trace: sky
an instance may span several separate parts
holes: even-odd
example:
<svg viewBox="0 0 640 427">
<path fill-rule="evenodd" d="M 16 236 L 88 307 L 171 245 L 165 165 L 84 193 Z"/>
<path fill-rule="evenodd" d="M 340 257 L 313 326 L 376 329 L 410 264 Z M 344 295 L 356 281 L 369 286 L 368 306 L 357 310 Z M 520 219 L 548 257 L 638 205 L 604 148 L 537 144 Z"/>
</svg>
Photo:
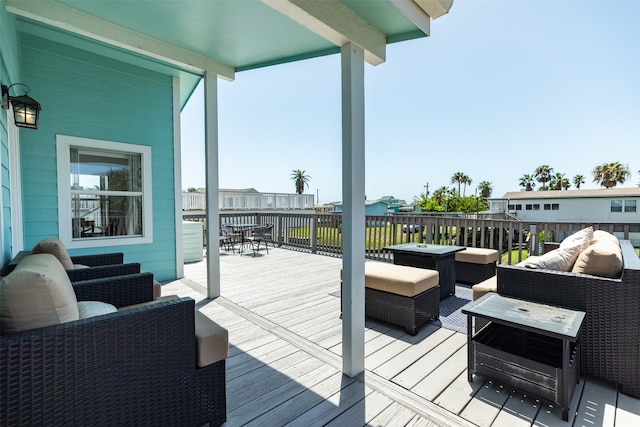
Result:
<svg viewBox="0 0 640 427">
<path fill-rule="evenodd" d="M 388 45 L 386 62 L 377 66 L 365 65 L 365 193 L 370 200 L 391 196 L 411 202 L 428 188 L 430 192 L 450 184 L 453 173 L 462 172 L 473 180 L 464 193 L 472 195 L 481 181 L 490 181 L 494 198 L 519 189 L 519 180 L 525 174 L 533 174 L 538 166 L 547 165 L 571 179 L 578 174 L 586 177 L 581 189 L 600 188 L 593 180 L 592 170 L 602 163 L 619 162 L 628 167 L 632 175 L 618 188 L 637 186 L 640 182 L 640 0 L 455 0 L 449 14 L 432 21 L 430 37 Z M 296 193 L 290 172 L 299 169 L 311 177 L 305 193 L 317 195 L 316 203 L 324 204 L 342 200 L 341 167 L 340 56 L 329 56 L 237 73 L 233 83 L 218 79 L 220 189 L 254 188 L 261 192 Z M 203 96 L 201 84 L 182 111 L 183 189 L 205 186 Z"/>
</svg>

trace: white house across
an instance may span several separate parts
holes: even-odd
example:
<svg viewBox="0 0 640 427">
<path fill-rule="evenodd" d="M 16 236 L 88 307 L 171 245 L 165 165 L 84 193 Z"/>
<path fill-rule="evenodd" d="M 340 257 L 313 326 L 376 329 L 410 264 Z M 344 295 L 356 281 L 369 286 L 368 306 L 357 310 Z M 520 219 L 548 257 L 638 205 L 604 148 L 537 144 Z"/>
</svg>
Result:
<svg viewBox="0 0 640 427">
<path fill-rule="evenodd" d="M 506 192 L 503 197 L 488 199 L 490 211 L 496 213 L 509 213 L 524 221 L 604 223 L 610 222 L 623 223 L 640 222 L 640 187 L 635 187 L 625 188 L 570 190 L 533 191 Z M 632 240 L 640 240 L 640 236 L 633 236 Z"/>
</svg>

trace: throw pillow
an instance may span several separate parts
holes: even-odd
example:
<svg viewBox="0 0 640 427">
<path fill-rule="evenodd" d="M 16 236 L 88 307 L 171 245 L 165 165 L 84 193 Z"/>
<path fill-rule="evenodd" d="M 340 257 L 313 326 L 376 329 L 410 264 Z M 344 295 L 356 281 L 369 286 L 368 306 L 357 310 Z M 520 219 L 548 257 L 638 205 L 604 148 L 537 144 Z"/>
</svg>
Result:
<svg viewBox="0 0 640 427">
<path fill-rule="evenodd" d="M 582 252 L 587 247 L 590 245 L 593 238 L 593 227 L 588 227 L 574 233 L 563 240 L 560 244 L 559 248 L 564 249 L 572 247 L 578 247 L 578 253 Z"/>
<path fill-rule="evenodd" d="M 537 269 L 545 269 L 563 271 L 571 271 L 572 268 L 579 254 L 579 246 L 573 246 L 565 248 L 559 248 L 551 251 L 541 256 L 528 258 L 522 263 L 526 268 Z"/>
<path fill-rule="evenodd" d="M 605 231 L 601 230 L 595 230 L 593 234 L 593 236 L 591 244 L 594 244 L 602 242 L 608 242 L 616 244 L 618 246 L 620 246 L 619 239 L 614 235 Z"/>
<path fill-rule="evenodd" d="M 61 264 L 53 255 L 47 254 L 28 255 L 16 266 L 15 270 L 4 278 L 0 283 L 0 322 L 2 334 L 11 333 L 54 325 L 79 319 L 79 313 L 75 294 L 68 276 Z"/>
<path fill-rule="evenodd" d="M 576 273 L 580 273 L 609 278 L 619 278 L 622 272 L 623 262 L 620 246 L 610 242 L 600 242 L 595 244 L 591 245 L 580 254 L 573 267 L 572 272 Z"/>
<path fill-rule="evenodd" d="M 74 270 L 74 265 L 66 249 L 63 244 L 59 239 L 55 238 L 48 238 L 42 240 L 35 245 L 32 250 L 32 254 L 36 254 L 45 253 L 50 254 L 55 256 L 63 266 L 65 270 Z"/>
</svg>

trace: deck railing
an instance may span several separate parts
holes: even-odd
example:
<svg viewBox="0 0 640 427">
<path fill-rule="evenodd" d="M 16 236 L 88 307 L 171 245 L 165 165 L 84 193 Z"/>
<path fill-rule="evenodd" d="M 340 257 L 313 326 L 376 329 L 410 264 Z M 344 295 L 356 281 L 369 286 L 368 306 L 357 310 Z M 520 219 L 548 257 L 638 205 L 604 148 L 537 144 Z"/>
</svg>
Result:
<svg viewBox="0 0 640 427">
<path fill-rule="evenodd" d="M 390 245 L 413 242 L 420 243 L 432 243 L 496 249 L 505 256 L 501 262 L 512 264 L 522 261 L 528 255 L 539 255 L 544 253 L 545 244 L 559 242 L 572 233 L 588 226 L 610 232 L 622 239 L 630 240 L 636 248 L 640 247 L 640 223 L 602 223 L 521 221 L 510 219 L 502 219 L 498 216 L 467 214 L 461 215 L 448 213 L 436 215 L 418 214 L 414 215 L 366 216 L 366 259 L 388 260 L 389 254 L 383 247 Z M 342 214 L 271 213 L 255 212 L 229 213 L 220 212 L 220 223 L 245 224 L 274 223 L 273 242 L 280 246 L 318 253 L 342 255 Z M 205 221 L 205 214 L 184 214 L 184 220 Z"/>
</svg>

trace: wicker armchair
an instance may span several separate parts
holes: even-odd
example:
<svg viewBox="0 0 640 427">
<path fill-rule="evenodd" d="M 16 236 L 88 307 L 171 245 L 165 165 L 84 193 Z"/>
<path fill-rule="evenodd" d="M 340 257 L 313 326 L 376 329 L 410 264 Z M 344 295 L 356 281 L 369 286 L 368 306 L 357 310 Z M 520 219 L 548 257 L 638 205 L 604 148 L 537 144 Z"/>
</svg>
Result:
<svg viewBox="0 0 640 427">
<path fill-rule="evenodd" d="M 59 426 L 82 425 L 183 425 L 223 424 L 226 418 L 225 360 L 201 368 L 196 365 L 195 302 L 187 298 L 177 298 L 124 309 L 114 313 L 0 336 L 0 425 L 44 425 Z M 153 275 L 145 273 L 131 276 L 72 283 L 78 301 L 99 300 L 121 307 L 152 300 Z"/>
<path fill-rule="evenodd" d="M 640 259 L 629 241 L 620 240 L 624 264 L 621 277 L 616 279 L 603 278 L 590 275 L 503 265 L 497 266 L 497 285 L 499 294 L 527 300 L 586 311 L 586 318 L 582 333 L 581 364 L 583 372 L 620 384 L 624 393 L 637 398 L 640 397 L 640 308 Z"/>
</svg>

